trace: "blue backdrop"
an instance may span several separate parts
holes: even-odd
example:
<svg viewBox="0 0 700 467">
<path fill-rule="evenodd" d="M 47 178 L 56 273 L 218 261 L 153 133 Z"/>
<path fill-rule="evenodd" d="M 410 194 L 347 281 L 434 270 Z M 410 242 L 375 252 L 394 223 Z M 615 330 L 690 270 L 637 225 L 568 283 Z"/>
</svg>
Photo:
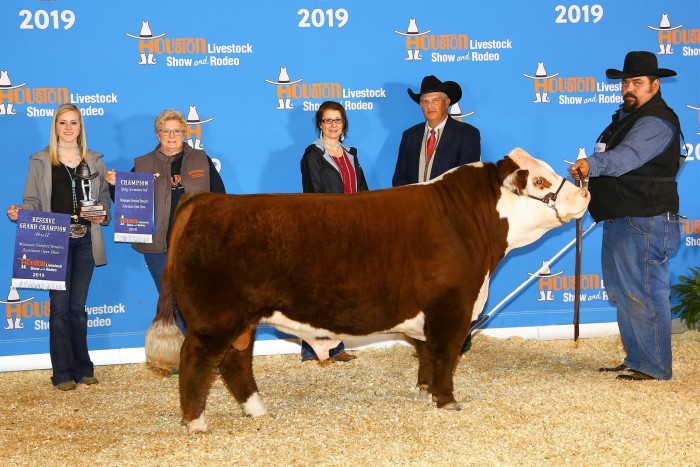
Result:
<svg viewBox="0 0 700 467">
<path fill-rule="evenodd" d="M 21 202 L 29 155 L 47 146 L 53 108 L 67 101 L 83 108 L 89 147 L 104 154 L 108 168 L 130 170 L 133 159 L 156 147 L 153 120 L 162 109 L 179 108 L 188 118 L 188 142 L 204 149 L 217 163 L 229 193 L 301 192 L 299 162 L 304 148 L 315 138 L 313 114 L 323 100 L 337 100 L 347 108 L 350 126 L 347 142 L 358 149 L 370 189 L 389 188 L 402 130 L 422 120 L 421 109 L 407 96 L 407 87 L 418 91 L 422 77 L 429 74 L 460 83 L 464 94 L 453 114 L 481 130 L 483 161 L 495 161 L 517 146 L 549 162 L 561 174 L 580 152 L 592 153 L 595 140 L 620 102 L 619 83 L 605 79 L 605 68 L 621 68 L 628 50 L 655 51 L 662 67 L 675 69 L 679 76 L 662 80 L 663 96 L 681 118 L 689 157 L 680 174 L 681 212 L 685 217 L 682 247 L 671 263 L 673 280 L 699 262 L 700 212 L 693 186 L 699 169 L 700 59 L 700 1 L 637 0 L 633 7 L 621 1 L 580 2 L 499 0 L 492 2 L 443 1 L 431 8 L 415 0 L 356 1 L 332 0 L 234 2 L 219 0 L 200 2 L 173 0 L 168 2 L 60 0 L 47 2 L 24 1 L 0 2 L 0 127 L 4 140 L 2 205 Z M 141 258 L 128 244 L 113 243 L 113 226 L 105 229 L 109 264 L 96 270 L 88 299 L 91 350 L 142 348 L 146 329 L 155 314 L 156 290 Z M 550 265 L 551 275 L 536 278 L 500 308 L 488 325 L 494 329 L 571 324 L 573 303 L 573 249 Z M 1 303 L 0 358 L 48 353 L 48 293 L 21 288 L 21 303 Z M 506 258 L 494 276 L 486 311 L 491 310 L 574 237 L 572 222 Z M 582 323 L 614 323 L 615 313 L 606 299 L 599 262 L 601 227 L 594 228 L 584 241 Z M 0 287 L 10 288 L 15 223 L 0 223 Z M 278 339 L 276 331 L 261 329 L 258 340 Z"/>
</svg>

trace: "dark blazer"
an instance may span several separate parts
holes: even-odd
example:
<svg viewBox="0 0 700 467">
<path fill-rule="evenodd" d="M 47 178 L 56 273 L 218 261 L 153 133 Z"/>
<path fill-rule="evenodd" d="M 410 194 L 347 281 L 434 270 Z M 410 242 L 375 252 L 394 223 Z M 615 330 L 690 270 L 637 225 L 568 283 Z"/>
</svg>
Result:
<svg viewBox="0 0 700 467">
<path fill-rule="evenodd" d="M 480 143 L 480 131 L 472 125 L 448 117 L 436 150 L 430 175 L 430 180 L 457 166 L 480 161 L 481 148 Z M 392 181 L 392 186 L 399 186 L 418 182 L 420 154 L 425 128 L 425 121 L 404 131 L 399 148 L 396 166 Z"/>
<path fill-rule="evenodd" d="M 307 147 L 301 160 L 301 168 L 303 191 L 305 193 L 344 193 L 344 187 L 341 175 L 337 168 L 334 166 L 323 157 L 324 151 L 314 144 Z M 358 191 L 368 191 L 367 183 L 357 155 L 357 151 L 354 147 L 346 148 L 353 163 L 356 175 Z"/>
</svg>

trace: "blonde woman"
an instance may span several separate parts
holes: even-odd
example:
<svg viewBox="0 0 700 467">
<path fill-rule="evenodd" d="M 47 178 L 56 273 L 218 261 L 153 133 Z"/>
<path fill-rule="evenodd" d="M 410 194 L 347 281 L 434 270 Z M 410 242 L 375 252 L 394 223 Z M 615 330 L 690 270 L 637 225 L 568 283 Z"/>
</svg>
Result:
<svg viewBox="0 0 700 467">
<path fill-rule="evenodd" d="M 78 384 L 92 385 L 98 382 L 94 375 L 94 367 L 88 353 L 87 340 L 87 317 L 85 306 L 89 287 L 95 266 L 101 266 L 107 263 L 101 226 L 109 224 L 111 203 L 108 186 L 101 175 L 89 180 L 90 191 L 105 208 L 107 215 L 86 219 L 74 217 L 71 222 L 66 271 L 66 290 L 53 290 L 49 292 L 50 302 L 50 355 L 53 373 L 51 380 L 55 387 L 62 391 L 75 390 Z M 29 169 L 22 204 L 9 206 L 7 213 L 10 220 L 17 221 L 19 209 L 63 213 L 73 215 L 86 194 L 73 177 L 80 173 L 81 164 L 88 167 L 91 174 L 103 175 L 106 171 L 102 155 L 88 149 L 82 115 L 79 108 L 71 104 L 63 104 L 56 109 L 51 126 L 49 144 L 46 148 L 30 156 Z"/>
</svg>

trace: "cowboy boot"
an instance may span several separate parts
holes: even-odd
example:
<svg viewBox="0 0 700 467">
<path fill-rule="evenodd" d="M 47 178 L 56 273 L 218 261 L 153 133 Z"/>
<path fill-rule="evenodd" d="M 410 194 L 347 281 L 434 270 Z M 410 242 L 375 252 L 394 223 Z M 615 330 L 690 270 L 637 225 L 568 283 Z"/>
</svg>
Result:
<svg viewBox="0 0 700 467">
<path fill-rule="evenodd" d="M 540 290 L 540 296 L 537 300 L 537 301 L 542 302 L 542 301 L 546 301 L 545 292 L 544 290 Z"/>
<path fill-rule="evenodd" d="M 9 103 L 7 105 L 7 115 L 16 115 L 17 112 L 13 109 L 13 105 L 15 104 Z"/>
<path fill-rule="evenodd" d="M 554 298 L 551 290 L 548 290 L 546 296 L 546 301 L 554 301 Z"/>
<path fill-rule="evenodd" d="M 279 103 L 277 107 L 276 108 L 277 110 L 281 110 L 285 108 L 284 104 L 284 100 L 281 98 L 279 98 L 278 101 Z"/>
<path fill-rule="evenodd" d="M 136 64 L 143 65 L 147 64 L 146 54 L 145 53 L 141 53 L 140 56 L 140 61 Z"/>
<path fill-rule="evenodd" d="M 550 101 L 549 97 L 547 92 L 543 92 L 542 95 L 542 102 L 545 103 L 549 103 Z"/>
<path fill-rule="evenodd" d="M 203 150 L 204 148 L 205 147 L 201 144 L 201 140 L 197 138 L 194 139 L 194 144 L 193 148 L 196 149 Z"/>
<path fill-rule="evenodd" d="M 674 54 L 671 43 L 670 42 L 666 44 L 666 52 L 664 53 L 671 55 L 669 54 Z"/>
<path fill-rule="evenodd" d="M 417 60 L 421 60 L 424 58 L 420 56 L 420 51 L 419 49 L 415 49 L 414 52 L 414 59 Z"/>
<path fill-rule="evenodd" d="M 294 109 L 294 107 L 291 101 L 291 98 L 287 98 L 285 101 L 285 108 L 288 109 Z"/>
<path fill-rule="evenodd" d="M 20 317 L 16 317 L 14 320 L 14 328 L 17 329 L 24 329 L 24 325 L 22 324 L 21 319 Z M 9 321 L 9 318 L 8 319 Z"/>
<path fill-rule="evenodd" d="M 148 64 L 149 64 L 153 65 L 158 63 L 155 59 L 155 57 L 153 53 L 149 53 L 148 56 L 148 61 L 147 59 Z"/>
<path fill-rule="evenodd" d="M 535 103 L 540 103 L 542 102 L 541 95 L 540 93 L 536 93 L 536 99 L 532 102 Z"/>
<path fill-rule="evenodd" d="M 3 328 L 6 330 L 10 330 L 14 329 L 13 320 L 13 318 L 9 317 L 7 319 L 7 323 L 8 323 L 6 327 Z"/>
</svg>

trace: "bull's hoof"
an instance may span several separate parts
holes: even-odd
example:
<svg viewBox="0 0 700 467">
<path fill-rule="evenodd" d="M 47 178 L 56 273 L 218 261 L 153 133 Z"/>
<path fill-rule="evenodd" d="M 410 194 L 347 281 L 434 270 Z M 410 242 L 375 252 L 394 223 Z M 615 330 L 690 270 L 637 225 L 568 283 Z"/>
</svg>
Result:
<svg viewBox="0 0 700 467">
<path fill-rule="evenodd" d="M 198 419 L 193 420 L 186 423 L 188 429 L 188 433 L 192 435 L 192 434 L 196 434 L 205 433 L 208 431 L 208 427 L 205 421 L 203 412 Z"/>
<path fill-rule="evenodd" d="M 244 403 L 240 404 L 244 414 L 250 418 L 254 418 L 268 414 L 268 410 L 265 404 L 260 396 L 258 392 L 254 392 Z"/>
<path fill-rule="evenodd" d="M 427 385 L 420 385 L 418 386 L 419 392 L 419 398 L 432 402 L 433 400 L 432 395 L 429 390 Z"/>
<path fill-rule="evenodd" d="M 438 408 L 446 410 L 456 411 L 460 411 L 462 407 L 459 403 L 453 401 L 444 405 L 440 406 L 438 406 Z"/>
</svg>

